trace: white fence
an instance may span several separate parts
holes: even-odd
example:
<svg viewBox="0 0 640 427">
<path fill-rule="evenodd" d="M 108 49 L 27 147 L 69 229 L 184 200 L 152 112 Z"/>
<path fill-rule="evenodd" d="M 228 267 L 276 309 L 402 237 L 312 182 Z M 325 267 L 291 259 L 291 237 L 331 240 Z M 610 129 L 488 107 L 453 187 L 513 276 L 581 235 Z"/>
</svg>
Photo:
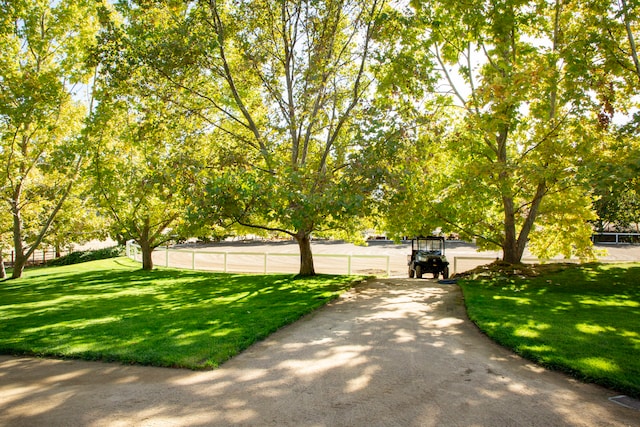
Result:
<svg viewBox="0 0 640 427">
<path fill-rule="evenodd" d="M 298 273 L 300 260 L 298 253 L 259 252 L 253 251 L 218 251 L 185 249 L 173 249 L 164 247 L 155 249 L 153 256 L 154 264 L 167 267 L 196 270 L 232 273 L 252 273 L 256 274 L 279 273 Z M 339 254 L 317 253 L 313 255 L 316 273 L 327 274 L 352 274 L 394 277 L 408 277 L 406 254 L 396 255 Z M 495 261 L 497 256 L 479 255 L 452 255 L 449 259 L 452 274 L 464 272 Z M 132 242 L 127 242 L 127 256 L 139 262 L 142 261 L 140 246 Z M 555 259 L 542 261 L 536 258 L 523 258 L 524 263 L 557 262 L 566 262 L 579 263 L 578 259 Z"/>
<path fill-rule="evenodd" d="M 612 244 L 616 245 L 621 244 L 640 244 L 640 233 L 624 233 L 604 232 L 602 233 L 595 233 L 592 237 L 592 241 L 597 244 Z"/>
<path fill-rule="evenodd" d="M 291 253 L 212 251 L 200 250 L 172 249 L 164 247 L 155 249 L 152 255 L 154 264 L 168 267 L 207 271 L 246 273 L 297 273 L 299 269 L 299 254 Z M 390 275 L 390 257 L 386 255 L 325 254 L 314 254 L 314 264 L 316 272 L 330 274 L 343 274 Z M 126 244 L 126 256 L 141 263 L 142 255 L 140 246 L 130 241 Z"/>
</svg>

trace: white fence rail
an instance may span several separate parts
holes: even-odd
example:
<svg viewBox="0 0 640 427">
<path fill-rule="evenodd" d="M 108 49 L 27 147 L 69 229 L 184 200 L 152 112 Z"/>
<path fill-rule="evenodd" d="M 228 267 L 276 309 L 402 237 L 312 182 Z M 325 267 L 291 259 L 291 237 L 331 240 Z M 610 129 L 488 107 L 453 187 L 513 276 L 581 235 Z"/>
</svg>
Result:
<svg viewBox="0 0 640 427">
<path fill-rule="evenodd" d="M 624 233 L 606 232 L 601 233 L 596 233 L 592 235 L 592 241 L 597 244 L 612 244 L 616 245 L 621 244 L 640 244 L 640 233 Z"/>
<path fill-rule="evenodd" d="M 244 252 L 173 249 L 164 247 L 155 249 L 152 255 L 154 264 L 169 267 L 195 270 L 244 273 L 297 273 L 299 269 L 299 253 Z M 386 255 L 323 254 L 314 254 L 314 261 L 316 272 L 330 274 L 347 274 L 390 275 L 390 257 Z M 126 247 L 126 256 L 138 262 L 142 261 L 141 247 L 134 242 L 128 241 Z"/>
<path fill-rule="evenodd" d="M 278 273 L 297 273 L 299 269 L 299 253 L 289 253 L 246 251 L 219 251 L 165 248 L 157 248 L 153 254 L 154 265 L 185 269 L 231 273 L 253 273 L 257 274 Z M 408 277 L 406 255 L 393 255 L 339 254 L 315 253 L 314 258 L 315 272 L 325 274 L 355 274 L 394 277 Z M 495 261 L 497 256 L 481 255 L 454 255 L 449 257 L 451 273 L 461 273 Z M 127 242 L 126 255 L 139 262 L 143 261 L 140 246 L 132 242 Z M 536 258 L 523 258 L 524 263 L 557 262 L 579 263 L 578 259 L 555 259 L 542 261 Z"/>
</svg>

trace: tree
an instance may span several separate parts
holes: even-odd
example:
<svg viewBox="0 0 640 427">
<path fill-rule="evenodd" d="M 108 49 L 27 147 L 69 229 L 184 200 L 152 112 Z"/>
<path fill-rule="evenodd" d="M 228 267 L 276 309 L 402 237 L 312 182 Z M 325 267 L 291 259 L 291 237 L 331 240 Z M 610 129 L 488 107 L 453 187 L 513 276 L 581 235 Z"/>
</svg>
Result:
<svg viewBox="0 0 640 427">
<path fill-rule="evenodd" d="M 640 5 L 637 0 L 593 0 L 576 6 L 578 12 L 581 16 L 582 43 L 577 44 L 576 48 L 591 48 L 586 54 L 595 56 L 603 66 L 600 72 L 610 78 L 607 83 L 620 86 L 623 82 L 627 90 L 631 89 L 632 93 L 637 93 L 640 83 L 640 62 L 637 43 Z"/>
<path fill-rule="evenodd" d="M 626 123 L 637 128 L 638 120 L 633 117 L 638 108 L 638 98 L 640 86 L 640 61 L 638 57 L 637 46 L 640 3 L 636 0 L 591 0 L 583 2 L 570 3 L 562 8 L 571 8 L 575 16 L 580 16 L 580 21 L 567 31 L 572 33 L 570 44 L 566 44 L 566 56 L 572 58 L 574 64 L 586 68 L 586 82 L 601 107 L 598 116 L 602 127 L 607 127 L 611 124 L 619 125 Z"/>
<path fill-rule="evenodd" d="M 611 141 L 607 150 L 602 150 L 597 166 L 593 172 L 593 183 L 597 198 L 595 205 L 598 213 L 597 228 L 602 231 L 608 224 L 624 230 L 640 221 L 638 210 L 640 202 L 638 190 L 638 150 L 637 139 L 640 132 L 640 116 L 637 112 L 639 107 L 640 69 L 637 46 L 640 3 L 635 0 L 594 0 L 573 5 L 581 17 L 580 30 L 581 37 L 575 39 L 571 46 L 573 56 L 597 65 L 590 70 L 589 77 L 590 86 L 601 106 L 598 118 L 603 129 L 603 137 Z"/>
<path fill-rule="evenodd" d="M 58 257 L 63 249 L 73 250 L 74 245 L 82 245 L 94 239 L 103 240 L 109 237 L 107 232 L 108 226 L 107 218 L 98 212 L 98 204 L 95 199 L 89 192 L 90 178 L 86 178 L 87 172 L 85 168 L 80 178 L 81 181 L 65 201 L 52 223 L 48 232 L 42 243 L 47 246 L 55 249 L 56 257 Z"/>
<path fill-rule="evenodd" d="M 159 246 L 184 235 L 191 226 L 184 219 L 194 194 L 195 183 L 205 161 L 216 146 L 210 140 L 202 120 L 193 103 L 180 88 L 159 74 L 163 71 L 150 68 L 142 54 L 148 37 L 162 38 L 160 34 L 124 25 L 115 10 L 104 8 L 99 11 L 104 30 L 100 33 L 98 46 L 93 56 L 100 69 L 100 90 L 98 94 L 99 105 L 92 121 L 92 159 L 90 173 L 93 184 L 93 193 L 104 215 L 111 220 L 111 234 L 120 240 L 135 239 L 141 247 L 143 258 L 143 270 L 153 269 L 152 251 Z M 171 16 L 159 10 L 150 8 L 150 21 L 166 19 Z"/>
<path fill-rule="evenodd" d="M 27 259 L 43 240 L 53 220 L 71 191 L 82 164 L 82 151 L 79 146 L 83 121 L 86 114 L 86 107 L 73 99 L 74 85 L 87 82 L 92 72 L 84 67 L 83 54 L 93 40 L 97 25 L 94 12 L 95 1 L 0 1 L 0 127 L 1 137 L 0 160 L 2 164 L 2 200 L 12 215 L 15 258 L 13 277 L 20 277 Z M 37 229 L 32 240 L 25 241 L 25 224 Z"/>
<path fill-rule="evenodd" d="M 637 232 L 640 225 L 640 146 L 638 142 L 638 136 L 640 129 L 633 121 L 623 126 L 611 125 L 610 135 L 613 141 L 610 145 L 611 149 L 601 153 L 597 166 L 593 172 L 593 179 L 596 197 L 595 206 L 599 216 L 595 223 L 598 231 L 606 231 L 609 226 L 615 227 L 618 231 L 631 230 L 634 225 Z"/>
<path fill-rule="evenodd" d="M 111 234 L 126 239 L 135 239 L 141 247 L 143 258 L 143 270 L 153 269 L 152 251 L 159 246 L 175 239 L 185 215 L 188 198 L 182 190 L 186 177 L 190 172 L 187 146 L 194 137 L 189 134 L 190 123 L 167 110 L 166 105 L 155 103 L 147 98 L 126 97 L 120 94 L 119 99 L 113 103 L 103 99 L 98 109 L 96 128 L 100 129 L 95 136 L 91 168 L 95 196 L 103 214 L 111 220 Z"/>
<path fill-rule="evenodd" d="M 372 76 L 369 71 L 372 55 L 373 36 L 380 26 L 378 19 L 384 4 L 384 0 L 326 0 L 322 1 L 296 0 L 229 2 L 210 0 L 193 3 L 186 6 L 164 1 L 159 7 L 172 18 L 159 22 L 159 12 L 132 7 L 128 11 L 129 22 L 147 41 L 141 55 L 168 80 L 205 104 L 198 112 L 228 137 L 226 170 L 215 171 L 203 196 L 217 212 L 221 207 L 238 225 L 291 235 L 300 247 L 300 275 L 315 275 L 310 241 L 312 234 L 339 232 L 355 238 L 359 218 L 366 215 L 374 184 L 371 177 L 359 171 L 358 156 L 370 142 L 365 139 L 354 139 L 359 135 L 354 121 L 366 112 L 364 100 L 371 95 Z M 192 76 L 192 81 L 183 80 L 184 75 Z M 154 32 L 144 31 L 153 25 Z"/>
<path fill-rule="evenodd" d="M 432 61 L 451 97 L 449 104 L 437 97 L 421 115 L 432 117 L 428 123 L 417 126 L 411 138 L 415 145 L 407 153 L 408 160 L 400 167 L 399 189 L 391 199 L 389 228 L 396 233 L 427 233 L 438 228 L 477 241 L 481 248 L 502 248 L 504 261 L 518 263 L 528 242 L 533 253 L 546 258 L 558 254 L 592 257 L 588 220 L 594 219 L 587 171 L 601 143 L 597 104 L 590 99 L 588 75 L 594 64 L 572 55 L 571 46 L 580 35 L 572 6 L 559 1 L 538 3 L 503 0 L 490 3 L 479 1 L 452 4 L 448 2 L 416 2 L 412 13 L 404 16 L 424 31 L 421 37 L 414 37 L 414 27 L 404 42 L 407 49 L 429 50 Z M 410 212 L 413 218 L 403 224 L 403 212 Z"/>
</svg>

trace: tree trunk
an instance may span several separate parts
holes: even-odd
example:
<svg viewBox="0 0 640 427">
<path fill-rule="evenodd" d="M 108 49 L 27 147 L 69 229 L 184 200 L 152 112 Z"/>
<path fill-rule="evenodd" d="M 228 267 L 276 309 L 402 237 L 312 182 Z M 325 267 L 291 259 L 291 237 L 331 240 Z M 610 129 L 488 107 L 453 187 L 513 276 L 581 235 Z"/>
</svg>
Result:
<svg viewBox="0 0 640 427">
<path fill-rule="evenodd" d="M 300 263 L 299 276 L 313 276 L 316 274 L 314 269 L 314 265 L 312 253 L 311 246 L 310 234 L 303 231 L 299 231 L 294 237 L 297 242 L 299 246 L 300 252 Z"/>
<path fill-rule="evenodd" d="M 139 243 L 141 248 L 142 254 L 142 270 L 152 270 L 154 266 L 152 256 L 153 250 L 154 248 L 152 247 L 147 239 L 140 239 Z"/>
<path fill-rule="evenodd" d="M 509 196 L 503 196 L 504 220 L 504 226 L 505 234 L 503 244 L 503 261 L 514 264 L 521 262 L 522 254 L 519 250 L 516 235 L 515 211 L 514 208 L 513 198 Z"/>
<path fill-rule="evenodd" d="M 544 180 L 538 183 L 536 192 L 530 204 L 529 211 L 522 226 L 517 242 L 517 248 L 519 255 L 518 262 L 520 262 L 524 252 L 527 243 L 529 239 L 529 235 L 532 229 L 538 214 L 539 208 L 543 198 L 546 193 L 547 189 L 546 181 Z"/>
<path fill-rule="evenodd" d="M 513 192 L 503 193 L 503 203 L 505 219 L 505 236 L 503 244 L 503 261 L 514 264 L 521 263 L 525 248 L 535 221 L 537 217 L 539 207 L 546 192 L 546 183 L 544 179 L 537 183 L 536 192 L 531 202 L 528 214 L 523 223 L 518 235 L 516 235 L 516 210 L 513 197 Z M 554 53 L 557 49 L 558 43 L 558 39 L 560 35 L 559 26 L 559 20 L 561 9 L 561 3 L 556 0 L 555 11 L 553 46 Z M 507 165 L 506 139 L 508 134 L 508 127 L 500 135 L 499 144 L 501 148 L 499 155 L 499 160 L 503 165 Z M 557 89 L 552 89 L 549 95 L 549 121 L 555 120 L 557 108 Z M 501 180 L 507 178 L 507 174 L 503 172 L 501 175 Z M 558 63 L 554 62 L 549 66 L 556 68 Z"/>
<path fill-rule="evenodd" d="M 152 270 L 154 266 L 153 265 L 152 255 L 153 249 L 149 247 L 148 243 L 147 245 L 141 245 L 142 251 L 142 260 L 143 264 L 142 269 L 145 270 Z"/>
<path fill-rule="evenodd" d="M 637 49 L 633 33 L 632 25 L 631 21 L 629 17 L 629 12 L 626 0 L 621 0 L 621 6 L 622 11 L 623 19 L 627 33 L 630 51 L 631 56 L 635 67 L 635 73 L 640 80 L 640 61 L 638 57 Z"/>
<path fill-rule="evenodd" d="M 12 278 L 20 278 L 28 259 L 39 246 L 42 242 L 53 221 L 70 193 L 81 164 L 81 160 L 79 160 L 76 166 L 74 179 L 71 179 L 60 198 L 42 226 L 35 240 L 25 252 L 25 250 L 22 239 L 23 223 L 22 223 L 20 202 L 21 200 L 23 185 L 22 181 L 18 184 L 13 193 L 11 211 L 13 218 L 13 234 L 15 253 L 15 261 L 13 269 Z"/>
<path fill-rule="evenodd" d="M 21 277 L 28 258 L 25 254 L 22 238 L 22 221 L 20 209 L 18 208 L 16 200 L 20 200 L 14 196 L 14 200 L 12 208 L 13 224 L 13 234 L 15 258 L 13 264 L 12 279 L 20 278 Z"/>
<path fill-rule="evenodd" d="M 21 277 L 25 266 L 27 261 L 27 257 L 25 257 L 23 253 L 19 253 L 16 250 L 11 279 L 16 279 Z"/>
<path fill-rule="evenodd" d="M 2 251 L 0 251 L 0 279 L 5 279 L 6 277 L 6 272 L 4 260 Z"/>
<path fill-rule="evenodd" d="M 516 264 L 521 261 L 522 254 L 519 250 L 516 229 L 516 211 L 511 184 L 512 177 L 508 171 L 508 157 L 507 144 L 509 133 L 509 124 L 504 124 L 496 141 L 498 164 L 502 169 L 499 175 L 499 184 L 501 188 L 504 216 L 504 240 L 502 245 L 503 251 L 503 261 Z"/>
<path fill-rule="evenodd" d="M 530 204 L 529 212 L 523 223 L 519 234 L 516 239 L 516 214 L 514 206 L 513 198 L 507 196 L 503 196 L 503 202 L 505 214 L 505 238 L 503 244 L 503 261 L 515 264 L 521 262 L 528 239 L 530 233 L 536 220 L 539 208 L 547 188 L 546 181 L 538 182 L 536 192 Z"/>
<path fill-rule="evenodd" d="M 153 265 L 152 253 L 155 247 L 153 246 L 149 234 L 150 234 L 149 217 L 145 218 L 145 223 L 141 231 L 139 241 L 142 253 L 142 270 L 152 270 L 154 266 Z"/>
</svg>

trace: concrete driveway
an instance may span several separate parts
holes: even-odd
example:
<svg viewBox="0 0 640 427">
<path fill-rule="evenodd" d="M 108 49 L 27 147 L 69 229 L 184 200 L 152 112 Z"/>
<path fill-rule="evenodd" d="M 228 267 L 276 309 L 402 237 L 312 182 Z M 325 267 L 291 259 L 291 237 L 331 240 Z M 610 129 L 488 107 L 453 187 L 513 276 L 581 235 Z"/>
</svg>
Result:
<svg viewBox="0 0 640 427">
<path fill-rule="evenodd" d="M 544 370 L 497 346 L 477 330 L 466 317 L 460 290 L 456 285 L 439 285 L 430 280 L 376 279 L 347 293 L 340 299 L 270 336 L 216 370 L 203 372 L 76 361 L 41 360 L 0 356 L 0 426 L 222 426 L 227 425 L 274 426 L 640 426 L 640 411 L 621 406 L 607 399 L 618 394 L 596 386 L 579 383 L 561 374 Z"/>
</svg>

